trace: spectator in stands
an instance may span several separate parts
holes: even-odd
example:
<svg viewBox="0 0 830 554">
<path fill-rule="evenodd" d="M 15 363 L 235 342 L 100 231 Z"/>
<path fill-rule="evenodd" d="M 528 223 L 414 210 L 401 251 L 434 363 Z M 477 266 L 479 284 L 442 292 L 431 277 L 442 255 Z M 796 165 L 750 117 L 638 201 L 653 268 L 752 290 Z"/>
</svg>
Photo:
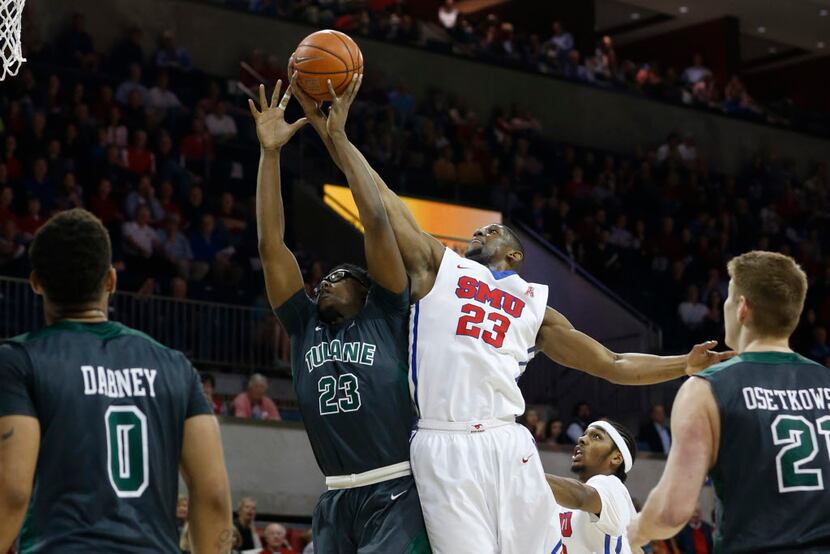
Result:
<svg viewBox="0 0 830 554">
<path fill-rule="evenodd" d="M 203 216 L 209 212 L 204 201 L 204 194 L 201 186 L 197 185 L 192 187 L 188 196 L 188 201 L 182 208 L 182 212 L 184 219 L 184 228 L 189 228 L 196 229 L 201 223 Z"/>
<path fill-rule="evenodd" d="M 180 149 L 181 154 L 188 169 L 198 174 L 205 174 L 206 164 L 211 159 L 212 145 L 211 135 L 206 128 L 205 120 L 201 117 L 197 117 L 193 120 L 191 132 L 182 139 Z"/>
<path fill-rule="evenodd" d="M 194 262 L 190 242 L 180 231 L 180 216 L 174 213 L 167 216 L 164 225 L 164 229 L 159 232 L 160 249 L 162 254 L 173 269 L 176 275 L 186 280 L 198 281 L 205 277 L 209 270 L 209 265 L 201 262 Z"/>
<path fill-rule="evenodd" d="M 710 69 L 704 65 L 704 61 L 702 55 L 699 53 L 694 53 L 692 65 L 686 68 L 681 76 L 681 80 L 689 86 L 693 86 L 707 78 L 712 77 L 712 73 Z"/>
<path fill-rule="evenodd" d="M 189 498 L 185 495 L 179 494 L 177 499 L 176 510 L 176 516 L 177 534 L 181 535 L 186 525 L 189 511 Z"/>
<path fill-rule="evenodd" d="M 26 248 L 19 231 L 15 219 L 5 219 L 0 222 L 0 273 L 20 277 L 28 276 L 26 261 Z"/>
<path fill-rule="evenodd" d="M 543 441 L 545 433 L 545 422 L 541 420 L 538 411 L 534 408 L 527 408 L 524 415 L 522 423 L 529 431 L 536 441 Z"/>
<path fill-rule="evenodd" d="M 138 26 L 133 26 L 127 30 L 127 34 L 114 48 L 110 60 L 111 71 L 121 73 L 133 64 L 143 66 L 144 62 L 144 54 L 142 44 L 143 35 L 141 30 Z"/>
<path fill-rule="evenodd" d="M 129 98 L 131 92 L 138 90 L 142 97 L 142 100 L 146 103 L 149 93 L 148 89 L 142 83 L 142 70 L 139 64 L 135 63 L 130 65 L 127 79 L 120 84 L 117 89 L 115 94 L 115 98 L 118 103 L 122 105 L 127 105 Z"/>
<path fill-rule="evenodd" d="M 27 203 L 27 209 L 25 215 L 17 219 L 17 223 L 24 243 L 28 244 L 33 238 L 36 231 L 49 219 L 41 214 L 41 200 L 36 196 L 29 196 Z"/>
<path fill-rule="evenodd" d="M 168 179 L 166 179 L 161 182 L 158 201 L 165 217 L 169 217 L 171 215 L 181 216 L 181 209 L 175 197 L 175 191 L 172 182 Z"/>
<path fill-rule="evenodd" d="M 574 47 L 574 40 L 572 34 L 563 28 L 561 21 L 555 20 L 552 24 L 553 35 L 549 40 L 549 42 L 555 52 L 560 64 L 563 65 L 567 59 L 570 52 Z"/>
<path fill-rule="evenodd" d="M 433 176 L 436 182 L 440 185 L 447 186 L 455 183 L 457 176 L 456 167 L 452 160 L 453 152 L 451 147 L 447 145 L 441 152 L 439 157 L 433 164 Z"/>
<path fill-rule="evenodd" d="M 12 208 L 14 200 L 14 188 L 8 184 L 3 184 L 0 193 L 0 222 L 8 220 L 16 220 L 16 216 L 14 213 Z"/>
<path fill-rule="evenodd" d="M 216 140 L 225 141 L 230 140 L 235 138 L 237 134 L 237 127 L 233 118 L 227 114 L 227 108 L 226 103 L 220 102 L 217 106 L 215 112 L 207 115 L 204 122 L 210 135 Z"/>
<path fill-rule="evenodd" d="M 224 415 L 224 405 L 219 399 L 215 397 L 215 387 L 216 385 L 214 376 L 211 374 L 202 372 L 201 377 L 201 381 L 204 393 L 209 403 L 212 407 L 215 415 Z"/>
<path fill-rule="evenodd" d="M 267 526 L 264 531 L 265 547 L 261 550 L 259 554 L 297 554 L 290 544 L 287 540 L 287 531 L 283 525 L 276 523 L 272 523 Z"/>
<path fill-rule="evenodd" d="M 693 134 L 687 133 L 684 138 L 683 142 L 677 145 L 677 151 L 681 160 L 687 164 L 691 164 L 697 160 L 698 156 L 696 141 Z"/>
<path fill-rule="evenodd" d="M 280 414 L 275 404 L 266 394 L 268 386 L 268 381 L 263 375 L 256 373 L 249 378 L 247 390 L 236 396 L 232 404 L 232 410 L 234 417 L 248 418 L 258 420 L 265 420 L 276 421 L 281 420 Z"/>
<path fill-rule="evenodd" d="M 594 82 L 594 76 L 585 66 L 581 64 L 580 57 L 580 52 L 575 49 L 571 49 L 568 53 L 561 66 L 562 71 L 562 75 L 566 78 L 584 82 Z"/>
<path fill-rule="evenodd" d="M 587 402 L 582 401 L 577 403 L 574 409 L 574 419 L 567 428 L 566 435 L 569 440 L 572 444 L 576 444 L 592 420 L 591 407 Z"/>
<path fill-rule="evenodd" d="M 439 21 L 444 28 L 451 33 L 455 32 L 458 21 L 459 11 L 453 0 L 445 0 L 443 4 L 439 7 L 438 16 Z"/>
<path fill-rule="evenodd" d="M 560 445 L 564 444 L 568 444 L 568 438 L 564 431 L 564 424 L 562 420 L 558 418 L 553 418 L 546 426 L 546 430 L 544 442 L 548 444 L 556 444 Z"/>
<path fill-rule="evenodd" d="M 681 554 L 714 554 L 713 533 L 712 526 L 701 519 L 701 508 L 699 504 L 695 509 L 691 518 L 687 525 L 679 532 L 675 539 L 678 548 Z"/>
<path fill-rule="evenodd" d="M 814 329 L 813 336 L 813 342 L 809 349 L 808 355 L 812 359 L 819 363 L 824 364 L 828 356 L 830 356 L 830 345 L 828 345 L 828 336 L 827 329 L 823 326 L 818 326 Z"/>
<path fill-rule="evenodd" d="M 156 84 L 149 92 L 147 103 L 147 107 L 155 112 L 158 121 L 164 119 L 168 114 L 175 117 L 176 111 L 182 107 L 182 105 L 177 95 L 169 88 L 170 82 L 170 77 L 168 71 L 162 71 L 158 73 Z"/>
<path fill-rule="evenodd" d="M 133 143 L 124 152 L 124 157 L 123 162 L 125 167 L 134 173 L 143 174 L 150 174 L 155 173 L 155 156 L 147 147 L 147 132 L 142 129 L 138 129 L 133 134 Z"/>
<path fill-rule="evenodd" d="M 67 171 L 64 175 L 62 183 L 55 200 L 57 209 L 62 210 L 66 210 L 74 208 L 83 208 L 83 189 L 77 183 L 75 173 Z"/>
<path fill-rule="evenodd" d="M 50 210 L 57 192 L 53 184 L 48 178 L 48 166 L 45 158 L 39 157 L 33 162 L 32 174 L 30 178 L 24 183 L 23 187 L 26 193 L 39 199 L 40 204 L 45 207 L 46 211 Z"/>
<path fill-rule="evenodd" d="M 651 409 L 649 415 L 649 421 L 642 425 L 639 431 L 638 438 L 638 445 L 643 450 L 668 455 L 671 445 L 671 436 L 670 427 L 667 421 L 665 407 L 661 404 L 654 404 Z"/>
<path fill-rule="evenodd" d="M 78 67 L 88 70 L 94 70 L 97 63 L 97 56 L 95 52 L 92 37 L 85 31 L 85 18 L 83 14 L 79 13 L 75 13 L 72 17 L 71 27 L 67 31 L 58 41 L 60 52 L 69 64 Z"/>
<path fill-rule="evenodd" d="M 123 222 L 124 217 L 115 201 L 112 197 L 112 184 L 110 180 L 105 177 L 100 179 L 96 193 L 90 198 L 89 209 L 93 214 L 97 216 L 108 229 Z"/>
<path fill-rule="evenodd" d="M 680 159 L 679 147 L 680 143 L 679 136 L 675 133 L 669 133 L 666 143 L 662 144 L 657 150 L 657 162 L 663 162 L 669 159 L 677 160 Z"/>
<path fill-rule="evenodd" d="M 242 540 L 239 550 L 262 549 L 262 544 L 256 529 L 255 518 L 257 505 L 256 500 L 250 497 L 245 497 L 241 499 L 237 509 L 237 517 L 234 522 L 234 526 L 241 536 Z"/>
<path fill-rule="evenodd" d="M 136 213 L 139 206 L 146 206 L 150 212 L 150 223 L 155 224 L 164 220 L 165 213 L 160 203 L 156 197 L 156 193 L 150 176 L 145 174 L 141 176 L 137 188 L 128 194 L 125 203 L 125 212 L 128 219 L 136 219 Z"/>
<path fill-rule="evenodd" d="M 247 225 L 243 211 L 236 203 L 234 195 L 230 192 L 224 192 L 221 197 L 219 210 L 217 215 L 225 229 L 229 232 L 234 235 L 241 233 L 246 229 Z"/>
<path fill-rule="evenodd" d="M 149 259 L 153 257 L 155 250 L 159 247 L 160 243 L 158 235 L 155 229 L 150 226 L 151 217 L 150 208 L 146 205 L 139 205 L 136 209 L 134 221 L 129 221 L 123 224 L 122 232 L 125 242 L 124 247 L 124 251 L 128 258 L 132 259 L 136 266 L 144 265 Z"/>
<path fill-rule="evenodd" d="M 700 301 L 700 295 L 698 287 L 692 283 L 687 289 L 686 299 L 678 305 L 678 315 L 681 322 L 687 331 L 693 333 L 699 330 L 709 310 L 707 306 Z"/>
<path fill-rule="evenodd" d="M 123 122 L 121 109 L 116 105 L 112 105 L 108 114 L 108 124 L 106 128 L 106 144 L 123 148 L 127 146 L 128 142 L 128 131 L 127 127 Z"/>
<path fill-rule="evenodd" d="M 192 68 L 192 62 L 189 53 L 183 48 L 177 47 L 175 43 L 175 37 L 172 30 L 165 30 L 160 37 L 160 45 L 155 54 L 154 60 L 156 68 L 189 72 Z"/>
</svg>

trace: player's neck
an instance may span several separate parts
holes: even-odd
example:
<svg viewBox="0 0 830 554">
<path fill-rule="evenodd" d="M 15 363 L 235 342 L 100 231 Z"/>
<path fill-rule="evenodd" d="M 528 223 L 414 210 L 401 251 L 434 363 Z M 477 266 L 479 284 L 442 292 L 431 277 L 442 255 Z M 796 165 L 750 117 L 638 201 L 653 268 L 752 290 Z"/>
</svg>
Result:
<svg viewBox="0 0 830 554">
<path fill-rule="evenodd" d="M 740 338 L 737 350 L 738 353 L 751 352 L 793 352 L 790 347 L 788 338 L 780 338 L 758 337 L 749 336 Z"/>
<path fill-rule="evenodd" d="M 61 321 L 66 321 L 82 323 L 99 323 L 108 321 L 107 309 L 96 306 L 82 306 L 70 308 L 63 308 L 49 304 L 45 304 L 44 313 L 46 324 L 51 325 Z"/>
</svg>

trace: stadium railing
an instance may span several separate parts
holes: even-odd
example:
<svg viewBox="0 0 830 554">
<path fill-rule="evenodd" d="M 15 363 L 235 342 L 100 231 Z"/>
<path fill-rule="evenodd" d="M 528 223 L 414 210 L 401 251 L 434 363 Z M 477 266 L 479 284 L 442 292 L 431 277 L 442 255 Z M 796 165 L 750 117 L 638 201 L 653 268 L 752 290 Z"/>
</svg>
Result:
<svg viewBox="0 0 830 554">
<path fill-rule="evenodd" d="M 288 355 L 284 331 L 268 307 L 249 307 L 121 292 L 116 292 L 110 300 L 109 318 L 148 334 L 163 345 L 183 351 L 199 369 L 209 366 L 230 369 L 243 369 L 246 373 L 253 370 L 269 373 L 282 373 L 287 366 Z M 31 291 L 28 280 L 0 276 L 0 335 L 4 337 L 19 335 L 42 327 L 44 323 L 41 299 Z"/>
</svg>

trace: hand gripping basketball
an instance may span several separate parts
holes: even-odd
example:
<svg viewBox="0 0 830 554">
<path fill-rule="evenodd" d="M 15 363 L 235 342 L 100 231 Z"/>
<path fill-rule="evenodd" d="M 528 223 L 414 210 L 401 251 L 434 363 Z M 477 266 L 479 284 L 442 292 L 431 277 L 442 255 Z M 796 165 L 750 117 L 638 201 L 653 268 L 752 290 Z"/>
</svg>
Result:
<svg viewBox="0 0 830 554">
<path fill-rule="evenodd" d="M 261 84 L 259 88 L 259 102 L 261 110 L 257 110 L 255 103 L 252 99 L 248 100 L 250 110 L 255 121 L 257 134 L 261 147 L 265 150 L 277 150 L 287 143 L 296 132 L 307 123 L 307 118 L 303 117 L 289 125 L 285 120 L 285 109 L 292 95 L 290 85 L 286 90 L 281 100 L 277 104 L 277 99 L 282 83 L 279 79 L 276 84 L 269 104 L 266 99 L 265 86 Z"/>
<path fill-rule="evenodd" d="M 331 81 L 327 81 L 327 86 L 332 99 L 326 124 L 328 132 L 332 137 L 337 134 L 345 134 L 345 126 L 349 109 L 355 98 L 362 82 L 363 74 L 355 74 L 352 78 L 351 82 L 341 97 L 337 96 Z"/>
</svg>

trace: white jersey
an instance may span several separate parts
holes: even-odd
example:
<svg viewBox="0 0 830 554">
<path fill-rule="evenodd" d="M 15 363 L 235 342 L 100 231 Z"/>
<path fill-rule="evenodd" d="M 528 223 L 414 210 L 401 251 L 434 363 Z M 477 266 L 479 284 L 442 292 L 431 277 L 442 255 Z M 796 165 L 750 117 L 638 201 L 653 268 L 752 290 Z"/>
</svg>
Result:
<svg viewBox="0 0 830 554">
<path fill-rule="evenodd" d="M 586 483 L 597 491 L 601 499 L 602 506 L 599 518 L 594 514 L 578 510 L 572 511 L 563 508 L 560 514 L 563 542 L 567 554 L 631 554 L 626 534 L 626 528 L 636 514 L 630 495 L 624 484 L 616 476 L 598 475 L 589 479 Z"/>
<path fill-rule="evenodd" d="M 528 283 L 513 271 L 493 272 L 486 266 L 463 257 L 446 248 L 433 289 L 412 308 L 410 319 L 410 387 L 421 418 L 440 421 L 461 422 L 518 416 L 524 412 L 525 406 L 517 381 L 535 352 L 536 338 L 543 320 L 548 298 L 548 286 Z"/>
</svg>

